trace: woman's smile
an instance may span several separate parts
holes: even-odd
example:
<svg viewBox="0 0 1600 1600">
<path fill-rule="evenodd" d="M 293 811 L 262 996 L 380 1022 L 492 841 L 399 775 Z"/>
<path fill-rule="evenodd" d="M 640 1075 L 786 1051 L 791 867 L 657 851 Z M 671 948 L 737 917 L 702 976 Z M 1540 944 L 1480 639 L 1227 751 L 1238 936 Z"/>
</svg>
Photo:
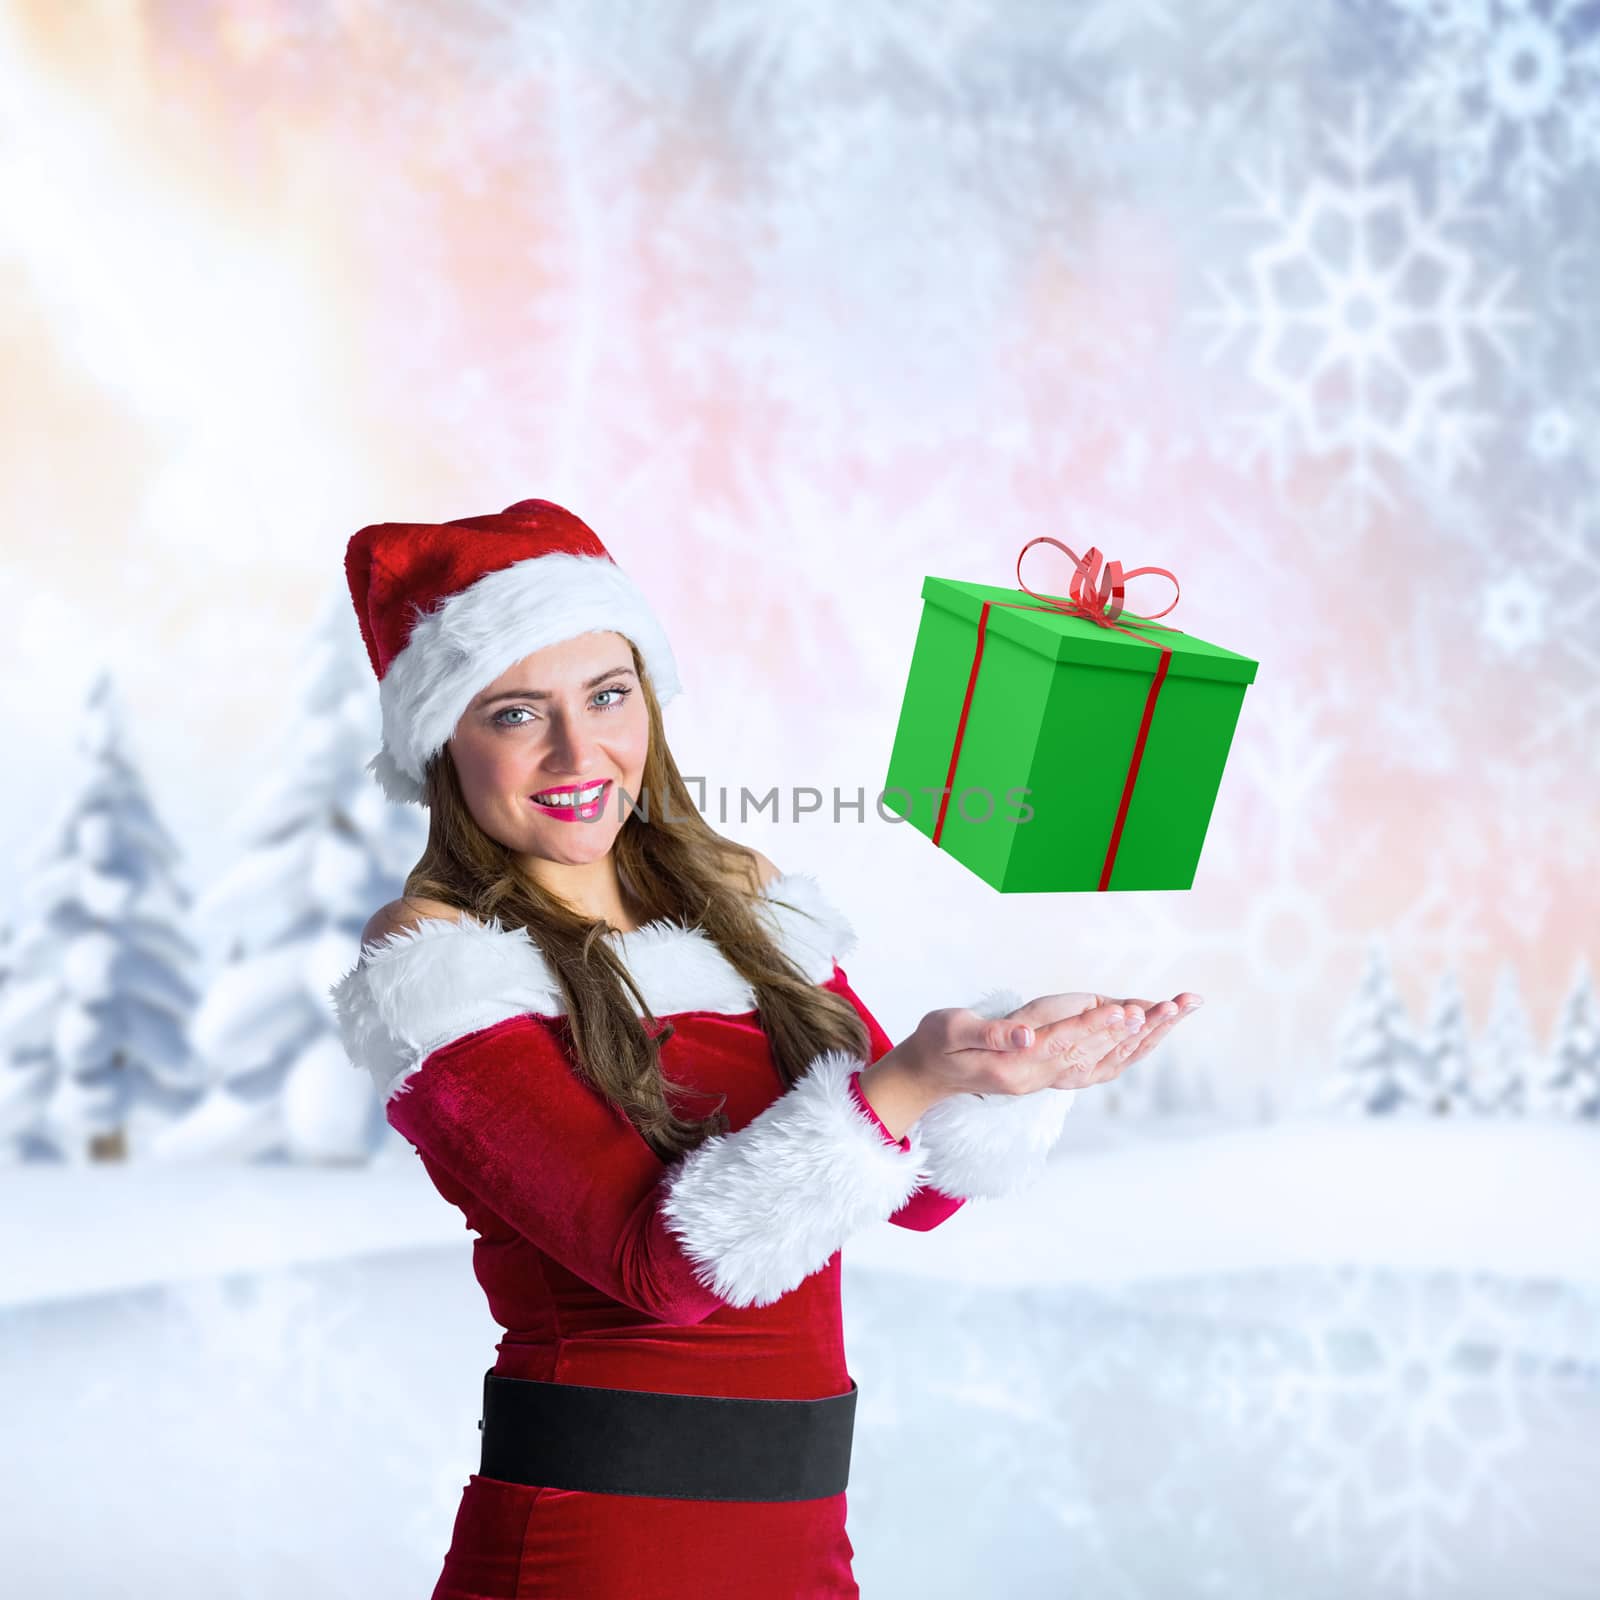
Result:
<svg viewBox="0 0 1600 1600">
<path fill-rule="evenodd" d="M 540 812 L 564 821 L 591 820 L 600 815 L 611 786 L 611 779 L 606 779 L 597 784 L 586 786 L 568 785 L 541 791 L 529 799 Z"/>
</svg>

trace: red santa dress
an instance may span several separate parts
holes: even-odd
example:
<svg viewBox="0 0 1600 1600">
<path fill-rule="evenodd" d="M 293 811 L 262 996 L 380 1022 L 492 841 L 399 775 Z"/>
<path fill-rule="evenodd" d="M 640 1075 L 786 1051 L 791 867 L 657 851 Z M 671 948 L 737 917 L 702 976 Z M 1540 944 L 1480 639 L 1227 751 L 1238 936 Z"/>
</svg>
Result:
<svg viewBox="0 0 1600 1600">
<path fill-rule="evenodd" d="M 564 1005 L 548 966 L 524 928 L 431 918 L 374 944 L 332 990 L 347 1054 L 374 1076 L 390 1122 L 415 1148 L 430 1179 L 474 1234 L 474 1270 L 504 1337 L 497 1345 L 496 1374 L 561 1383 L 728 1397 L 819 1399 L 850 1389 L 841 1324 L 840 1245 L 857 1229 L 882 1220 L 922 1232 L 942 1224 L 972 1196 L 1004 1195 L 1036 1177 L 1074 1099 L 1068 1090 L 1021 1097 L 960 1095 L 937 1104 L 897 1142 L 859 1094 L 858 1072 L 893 1047 L 838 965 L 856 936 L 807 874 L 781 874 L 757 897 L 780 945 L 808 976 L 855 1007 L 872 1039 L 868 1058 L 827 1051 L 787 1090 L 778 1076 L 751 990 L 704 931 L 666 919 L 609 938 L 656 1014 L 676 1028 L 661 1050 L 661 1068 L 688 1114 L 724 1109 L 731 1128 L 674 1163 L 663 1163 L 622 1114 L 577 1078 L 563 1036 Z M 844 1494 L 803 1501 L 710 1501 L 596 1493 L 507 1482 L 470 1474 L 432 1600 L 819 1600 L 857 1596 Z M 995 988 L 974 1007 L 993 1017 L 1017 1008 L 1021 996 Z"/>
</svg>

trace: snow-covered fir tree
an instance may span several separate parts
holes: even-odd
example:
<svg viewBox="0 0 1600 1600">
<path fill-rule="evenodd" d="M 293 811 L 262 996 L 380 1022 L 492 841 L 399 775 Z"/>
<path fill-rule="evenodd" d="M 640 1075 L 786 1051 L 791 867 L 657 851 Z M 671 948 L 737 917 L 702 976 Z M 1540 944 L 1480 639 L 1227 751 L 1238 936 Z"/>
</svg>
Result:
<svg viewBox="0 0 1600 1600">
<path fill-rule="evenodd" d="M 1190 1094 L 1183 1056 L 1169 1036 L 1156 1051 L 1127 1070 L 1131 1072 L 1143 1072 L 1148 1080 L 1143 1113 L 1149 1117 L 1168 1118 L 1186 1115 L 1190 1110 Z"/>
<path fill-rule="evenodd" d="M 1119 1121 L 1133 1122 L 1149 1114 L 1152 1084 L 1150 1075 L 1142 1071 L 1148 1062 L 1141 1061 L 1109 1081 L 1092 1085 L 1079 1095 L 1074 1111 L 1081 1109 Z"/>
<path fill-rule="evenodd" d="M 1199 1117 L 1215 1114 L 1216 1106 L 1210 1075 L 1192 1050 L 1188 1050 L 1180 1038 L 1169 1033 L 1151 1054 L 1127 1070 L 1144 1074 L 1146 1086 L 1142 1108 L 1146 1117 Z"/>
<path fill-rule="evenodd" d="M 1192 1114 L 1209 1117 L 1217 1115 L 1219 1111 L 1214 1078 L 1209 1058 L 1196 1061 L 1190 1080 L 1189 1109 Z"/>
<path fill-rule="evenodd" d="M 170 1160 L 231 1158 L 269 1161 L 361 1162 L 400 1143 L 388 1126 L 369 1077 L 352 1069 L 339 1041 L 329 988 L 358 959 L 360 930 L 376 908 L 398 895 L 426 840 L 425 812 L 389 802 L 365 768 L 382 741 L 377 689 L 349 597 L 340 587 L 315 621 L 296 690 L 303 711 L 252 775 L 251 794 L 228 828 L 239 849 L 234 865 L 200 895 L 196 912 L 214 955 L 212 974 L 194 1021 L 193 1041 L 208 1070 L 209 1093 L 182 1125 L 171 1130 L 155 1154 Z"/>
<path fill-rule="evenodd" d="M 1263 1082 L 1257 1086 L 1254 1098 L 1254 1113 L 1256 1121 L 1263 1124 L 1275 1121 L 1278 1115 L 1278 1103 L 1276 1095 L 1271 1084 Z"/>
<path fill-rule="evenodd" d="M 1153 1053 L 1128 1067 L 1114 1079 L 1092 1085 L 1079 1096 L 1074 1111 L 1074 1116 L 1099 1117 L 1131 1124 L 1146 1120 L 1160 1120 L 1219 1115 L 1214 1085 L 1208 1068 L 1195 1054 L 1186 1052 L 1175 1036 L 1168 1035 Z"/>
<path fill-rule="evenodd" d="M 1516 971 L 1508 961 L 1502 961 L 1495 976 L 1488 1017 L 1473 1051 L 1473 1108 L 1482 1116 L 1520 1117 L 1530 1110 L 1529 1089 L 1536 1076 L 1538 1054 L 1530 1018 L 1522 996 Z"/>
<path fill-rule="evenodd" d="M 1421 1111 L 1427 1106 L 1418 1069 L 1419 1050 L 1393 980 L 1386 950 L 1378 939 L 1369 942 L 1366 967 L 1357 994 L 1340 1024 L 1333 1078 L 1320 1098 L 1324 1109 L 1355 1114 L 1387 1115 Z"/>
<path fill-rule="evenodd" d="M 159 1132 L 191 1107 L 203 1084 L 186 1036 L 196 997 L 197 952 L 184 931 L 190 897 L 178 879 L 179 851 L 151 806 L 144 784 L 121 742 L 126 721 L 107 671 L 95 678 L 77 734 L 87 771 L 50 824 L 19 877 L 17 924 L 6 955 L 9 968 L 0 1016 L 0 1159 L 81 1163 L 139 1157 Z"/>
<path fill-rule="evenodd" d="M 1473 1109 L 1470 1079 L 1471 1063 L 1464 998 L 1455 969 L 1449 968 L 1438 981 L 1418 1047 L 1418 1077 L 1423 1097 L 1422 1109 L 1438 1115 L 1466 1115 Z"/>
<path fill-rule="evenodd" d="M 1600 1025 L 1592 979 L 1586 958 L 1580 956 L 1559 1015 L 1551 1051 L 1549 1071 L 1541 1087 L 1540 1104 L 1552 1114 L 1573 1120 L 1600 1121 Z"/>
<path fill-rule="evenodd" d="M 47 1095 L 51 1066 L 49 1005 L 54 986 L 45 978 L 31 979 L 16 970 L 13 929 L 7 926 L 0 941 L 0 1164 L 50 1158 L 51 1150 L 41 1131 L 41 1110 Z"/>
</svg>

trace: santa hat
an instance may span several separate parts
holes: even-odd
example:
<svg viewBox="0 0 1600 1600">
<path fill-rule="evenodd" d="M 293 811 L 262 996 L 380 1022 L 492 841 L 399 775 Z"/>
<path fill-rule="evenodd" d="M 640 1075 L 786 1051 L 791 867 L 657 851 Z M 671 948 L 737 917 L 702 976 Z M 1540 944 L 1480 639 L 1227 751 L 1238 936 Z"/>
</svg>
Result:
<svg viewBox="0 0 1600 1600">
<path fill-rule="evenodd" d="M 501 513 L 436 524 L 380 523 L 364 527 L 348 542 L 346 574 L 368 654 L 380 685 L 383 747 L 367 767 L 392 801 L 423 804 L 424 765 L 446 744 L 471 699 L 516 663 L 541 648 L 593 631 L 620 632 L 638 648 L 660 704 L 669 701 L 681 688 L 667 637 L 635 584 L 622 572 L 593 531 L 574 514 L 547 500 L 520 500 Z"/>
</svg>

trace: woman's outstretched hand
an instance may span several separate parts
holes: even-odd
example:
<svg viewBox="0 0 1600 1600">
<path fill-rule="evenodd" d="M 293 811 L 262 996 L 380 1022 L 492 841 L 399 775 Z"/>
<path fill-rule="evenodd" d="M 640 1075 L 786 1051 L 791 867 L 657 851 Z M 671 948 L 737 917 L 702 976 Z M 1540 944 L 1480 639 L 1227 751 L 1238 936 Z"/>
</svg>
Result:
<svg viewBox="0 0 1600 1600">
<path fill-rule="evenodd" d="M 988 1019 L 965 1007 L 928 1012 L 907 1044 L 921 1071 L 940 1094 L 967 1093 L 1026 1095 L 1045 1088 L 1076 1089 L 1111 1080 L 1150 1051 L 1166 1032 L 1203 1003 L 1201 996 L 1185 990 L 1170 1000 L 1116 999 L 1097 994 L 1071 993 L 1038 997 L 1002 1018 Z"/>
</svg>

